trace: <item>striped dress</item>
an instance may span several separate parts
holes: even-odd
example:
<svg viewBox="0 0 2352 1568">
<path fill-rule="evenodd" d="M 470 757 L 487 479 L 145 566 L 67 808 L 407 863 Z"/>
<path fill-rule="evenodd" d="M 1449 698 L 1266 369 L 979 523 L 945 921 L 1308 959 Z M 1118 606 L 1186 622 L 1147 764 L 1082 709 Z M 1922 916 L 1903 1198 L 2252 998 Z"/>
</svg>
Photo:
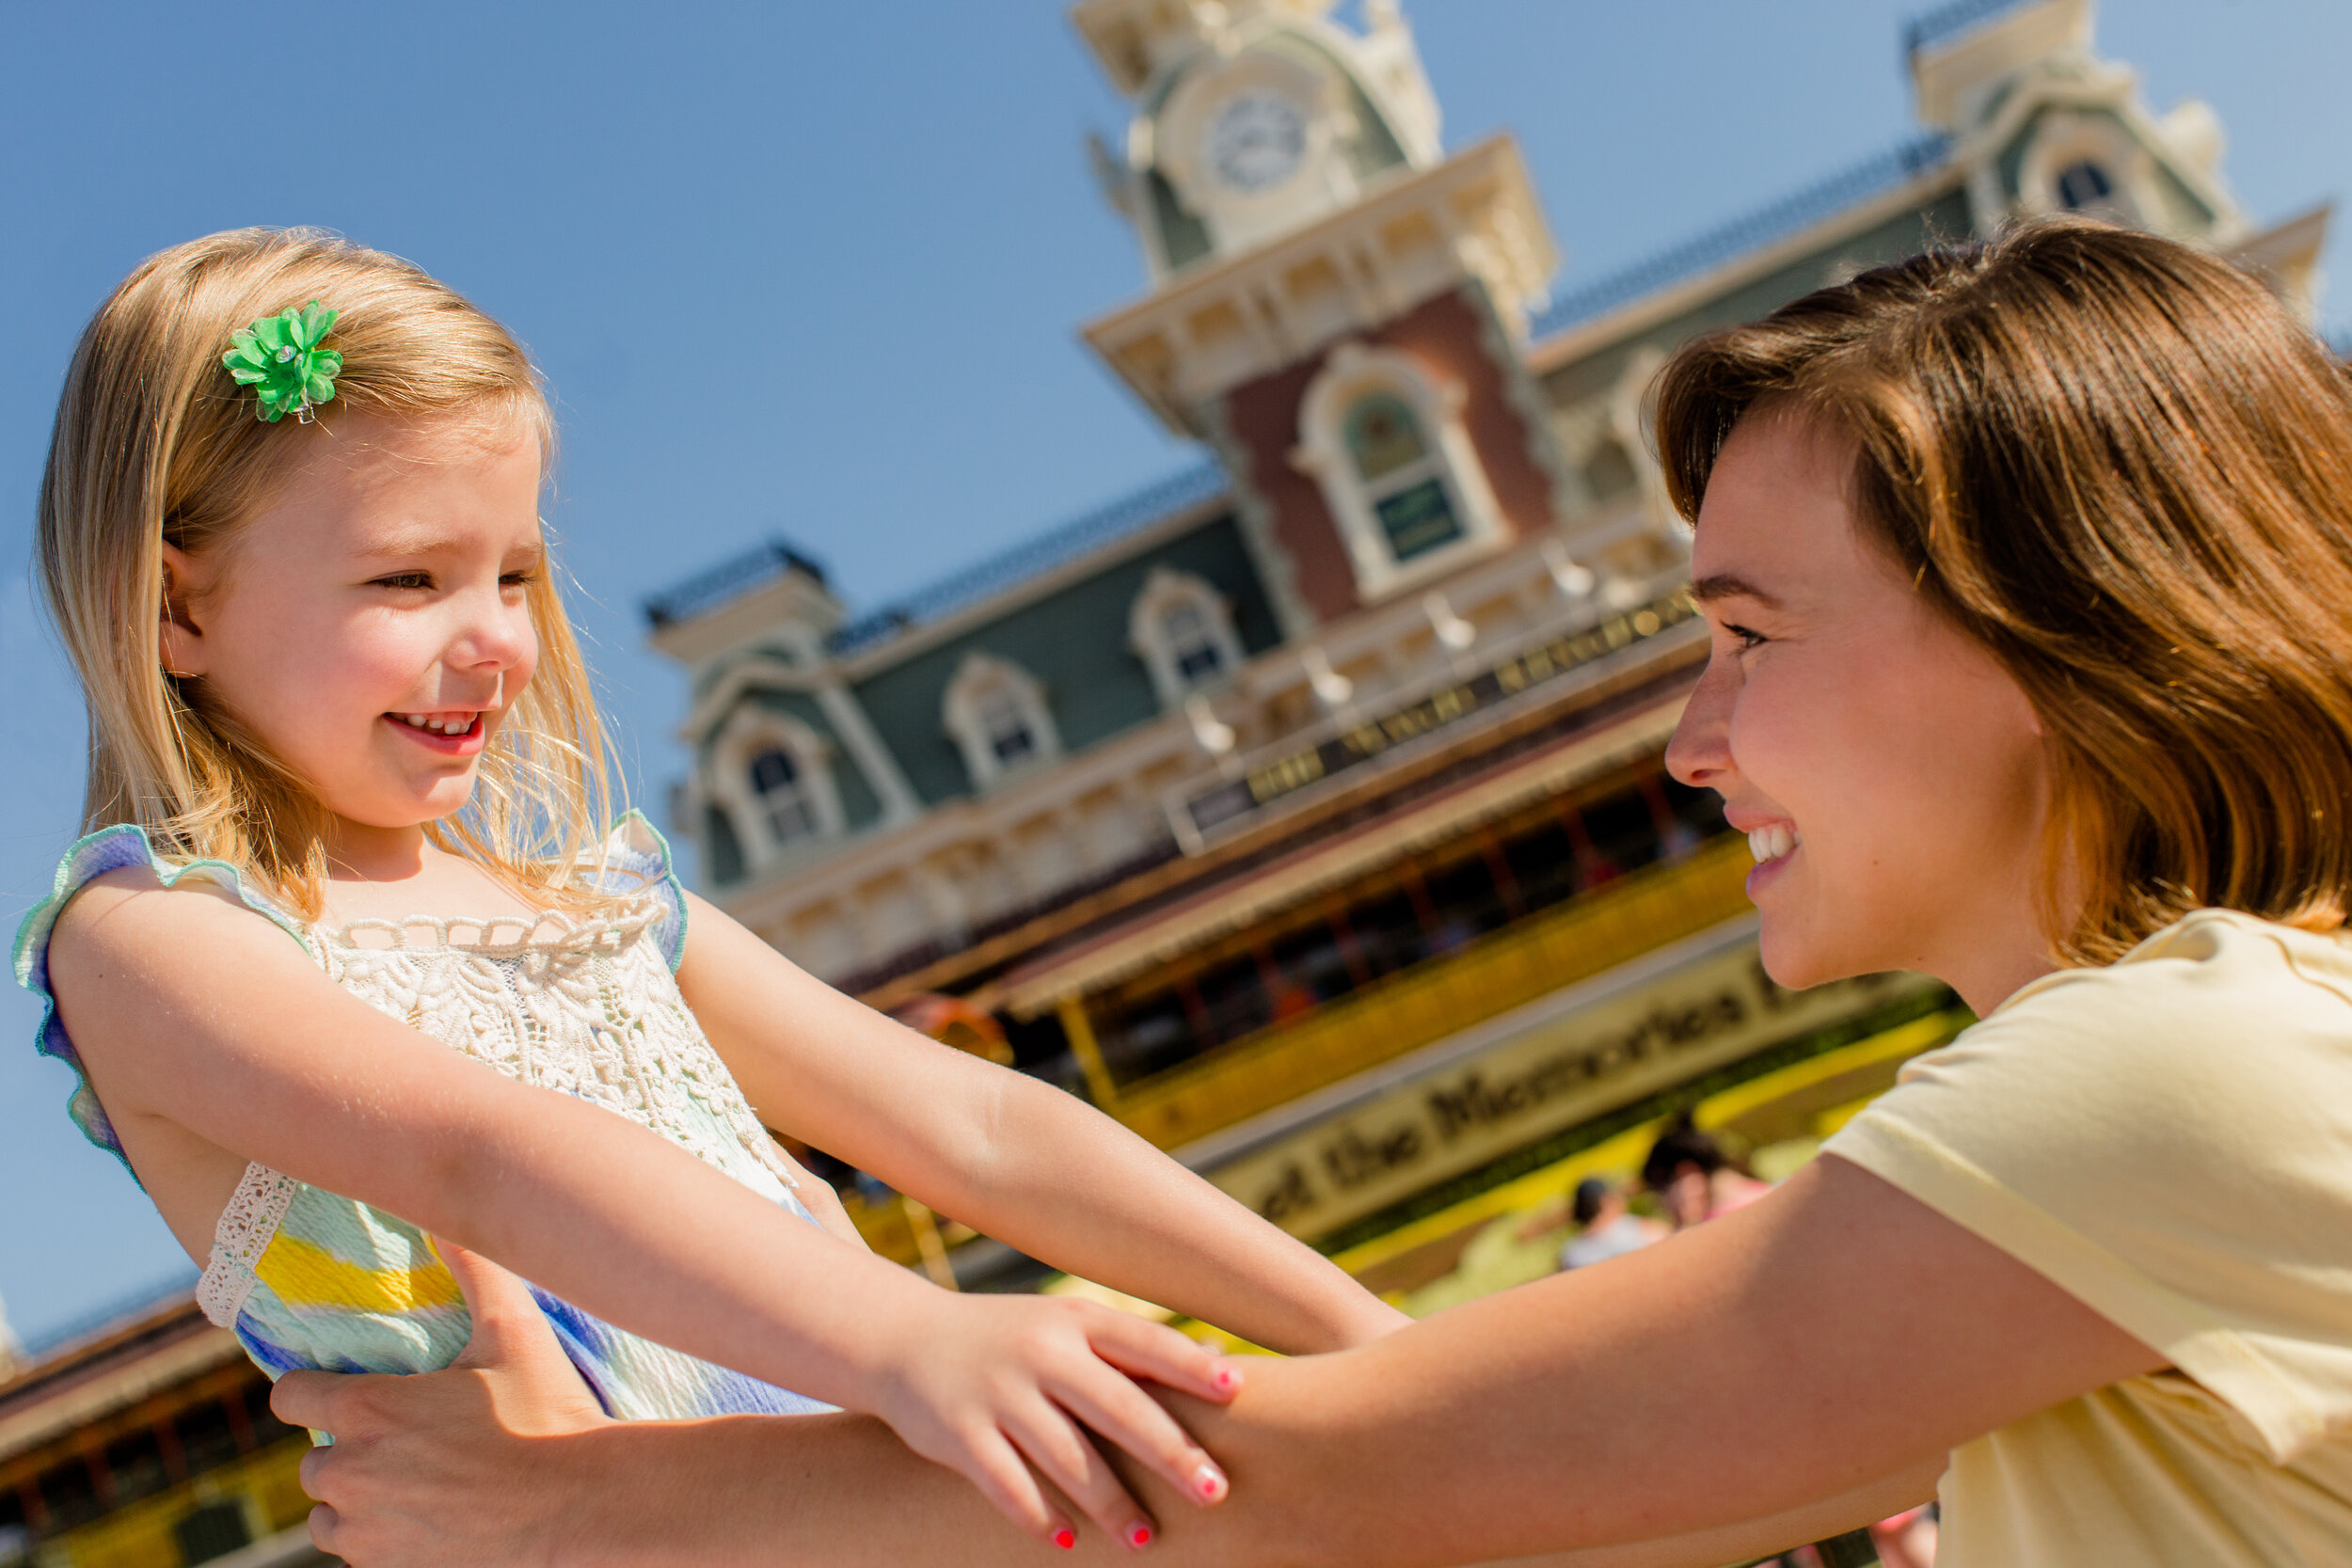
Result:
<svg viewBox="0 0 2352 1568">
<path fill-rule="evenodd" d="M 606 888 L 626 897 L 612 913 L 585 918 L 361 921 L 331 932 L 290 917 L 222 862 L 166 862 L 136 826 L 113 827 L 79 840 L 61 863 L 53 893 L 23 921 L 13 952 L 18 981 L 45 1002 L 36 1045 L 74 1068 L 79 1080 L 68 1108 L 83 1133 L 130 1166 L 49 996 L 46 949 L 59 911 L 90 879 L 123 866 L 149 865 L 162 880 L 210 879 L 299 942 L 333 981 L 373 1006 L 512 1078 L 581 1098 L 645 1126 L 813 1225 L 795 1179 L 684 1002 L 673 974 L 684 948 L 686 911 L 665 844 L 641 815 L 630 813 L 605 846 Z M 408 1373 L 445 1368 L 467 1343 L 470 1323 L 456 1283 L 418 1227 L 379 1209 L 316 1188 L 258 1164 L 249 1166 L 223 1215 L 197 1294 L 211 1320 L 233 1330 L 254 1361 L 272 1376 L 294 1369 Z M 636 1337 L 533 1288 L 533 1293 L 570 1357 L 610 1415 L 629 1420 L 822 1411 L 832 1407 Z"/>
</svg>

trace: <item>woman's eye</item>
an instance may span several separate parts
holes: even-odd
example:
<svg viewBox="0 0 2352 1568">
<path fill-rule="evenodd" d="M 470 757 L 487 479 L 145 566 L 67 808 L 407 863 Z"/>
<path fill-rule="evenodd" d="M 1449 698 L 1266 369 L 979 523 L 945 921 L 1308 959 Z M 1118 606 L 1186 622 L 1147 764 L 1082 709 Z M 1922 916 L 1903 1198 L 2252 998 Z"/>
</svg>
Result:
<svg viewBox="0 0 2352 1568">
<path fill-rule="evenodd" d="M 1767 641 L 1765 637 L 1749 628 L 1732 624 L 1725 624 L 1724 630 L 1738 642 L 1743 651 L 1761 645 Z"/>
<path fill-rule="evenodd" d="M 409 572 L 389 575 L 373 580 L 373 585 L 398 590 L 416 591 L 427 591 L 433 586 L 430 574 L 422 572 Z"/>
<path fill-rule="evenodd" d="M 516 588 L 523 588 L 536 580 L 537 575 L 535 571 L 526 570 L 507 573 L 501 577 L 501 587 Z"/>
</svg>

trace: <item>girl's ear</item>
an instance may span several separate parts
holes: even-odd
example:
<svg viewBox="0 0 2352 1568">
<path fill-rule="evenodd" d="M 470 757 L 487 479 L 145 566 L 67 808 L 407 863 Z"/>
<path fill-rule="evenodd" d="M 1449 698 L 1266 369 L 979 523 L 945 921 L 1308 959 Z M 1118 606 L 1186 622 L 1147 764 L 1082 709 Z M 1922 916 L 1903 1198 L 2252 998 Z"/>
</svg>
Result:
<svg viewBox="0 0 2352 1568">
<path fill-rule="evenodd" d="M 160 544 L 164 575 L 163 603 L 160 607 L 160 641 L 164 671 L 172 675 L 190 676 L 205 674 L 208 652 L 201 630 L 193 618 L 192 603 L 200 573 L 194 559 L 168 542 Z"/>
</svg>

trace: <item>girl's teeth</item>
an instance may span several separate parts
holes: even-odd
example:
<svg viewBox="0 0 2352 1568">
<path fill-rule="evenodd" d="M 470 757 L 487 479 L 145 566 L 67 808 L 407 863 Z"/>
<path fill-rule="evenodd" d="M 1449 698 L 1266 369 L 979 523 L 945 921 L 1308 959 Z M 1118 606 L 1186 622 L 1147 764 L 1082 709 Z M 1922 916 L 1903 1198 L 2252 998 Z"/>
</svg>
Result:
<svg viewBox="0 0 2352 1568">
<path fill-rule="evenodd" d="M 1786 823 L 1774 823 L 1752 831 L 1747 834 L 1752 855 L 1758 864 L 1778 859 L 1793 851 L 1799 841 L 1792 828 Z"/>
</svg>

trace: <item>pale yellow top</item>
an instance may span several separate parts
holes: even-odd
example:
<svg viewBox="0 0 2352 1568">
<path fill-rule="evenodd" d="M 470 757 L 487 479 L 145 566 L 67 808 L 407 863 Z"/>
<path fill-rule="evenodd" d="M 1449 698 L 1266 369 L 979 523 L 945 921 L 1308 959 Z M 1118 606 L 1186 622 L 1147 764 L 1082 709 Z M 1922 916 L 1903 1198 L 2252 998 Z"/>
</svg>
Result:
<svg viewBox="0 0 2352 1568">
<path fill-rule="evenodd" d="M 1940 1489 L 1945 1516 L 1938 1568 L 2352 1564 L 2352 945 L 2233 912 L 2205 910 L 2164 929 L 2110 968 L 2059 972 L 2026 988 L 1948 1047 L 1910 1063 L 1897 1085 L 1826 1145 L 2016 1257 L 2171 1360 L 2174 1370 L 2118 1384 L 2010 1424 L 1955 1450 Z"/>
</svg>

